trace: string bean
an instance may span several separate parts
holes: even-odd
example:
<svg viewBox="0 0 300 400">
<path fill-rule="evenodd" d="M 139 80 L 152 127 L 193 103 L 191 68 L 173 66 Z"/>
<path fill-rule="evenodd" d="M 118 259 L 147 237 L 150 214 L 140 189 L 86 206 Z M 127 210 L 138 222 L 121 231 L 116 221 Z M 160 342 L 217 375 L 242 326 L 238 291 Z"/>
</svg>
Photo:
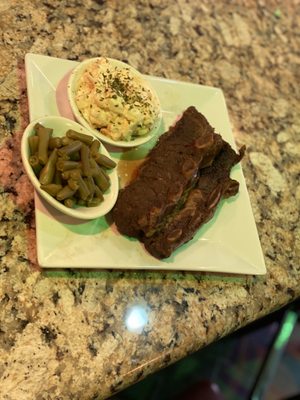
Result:
<svg viewBox="0 0 300 400">
<path fill-rule="evenodd" d="M 40 124 L 36 124 L 34 128 L 34 135 L 28 138 L 29 150 L 29 162 L 36 176 L 39 180 L 41 189 L 45 191 L 62 203 L 67 207 L 72 208 L 76 206 L 90 207 L 94 207 L 100 204 L 104 199 L 103 193 L 110 187 L 110 179 L 105 170 L 113 168 L 117 165 L 114 161 L 100 153 L 101 145 L 100 141 L 89 135 L 86 135 L 69 129 L 63 137 L 52 137 L 53 130 Z"/>
<path fill-rule="evenodd" d="M 39 160 L 42 165 L 45 165 L 48 159 L 48 150 L 49 140 L 52 134 L 53 130 L 54 129 L 48 128 L 47 128 L 38 123 L 35 126 L 35 130 L 39 139 L 38 144 L 38 154 Z"/>
</svg>

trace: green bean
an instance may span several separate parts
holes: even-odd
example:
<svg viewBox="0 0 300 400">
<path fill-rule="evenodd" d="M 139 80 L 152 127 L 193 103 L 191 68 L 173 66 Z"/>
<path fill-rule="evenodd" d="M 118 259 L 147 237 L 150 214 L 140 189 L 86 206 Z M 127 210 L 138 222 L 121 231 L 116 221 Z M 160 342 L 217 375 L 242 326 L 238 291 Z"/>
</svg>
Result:
<svg viewBox="0 0 300 400">
<path fill-rule="evenodd" d="M 104 175 L 108 182 L 110 182 L 110 179 L 108 175 L 104 169 L 103 168 L 99 168 L 101 169 L 101 173 Z"/>
<path fill-rule="evenodd" d="M 105 171 L 98 165 L 94 159 L 92 159 L 90 160 L 92 167 L 91 172 L 93 177 L 99 176 L 99 175 L 103 177 L 103 179 L 105 178 L 109 185 L 107 186 L 110 186 L 110 181 L 109 177 Z"/>
<path fill-rule="evenodd" d="M 110 183 L 110 179 L 108 175 L 105 170 L 98 165 L 96 164 L 97 166 L 98 167 L 92 170 L 92 175 L 93 177 L 99 175 L 103 176 L 107 181 L 109 183 Z"/>
<path fill-rule="evenodd" d="M 62 175 L 63 179 L 67 180 L 70 179 L 78 180 L 81 175 L 81 170 L 79 169 L 72 169 L 64 171 L 63 170 Z"/>
<path fill-rule="evenodd" d="M 91 168 L 91 176 L 94 177 L 98 175 L 99 174 L 99 170 L 95 168 Z"/>
<path fill-rule="evenodd" d="M 91 145 L 94 139 L 93 136 L 88 135 L 81 133 L 78 132 L 73 130 L 68 130 L 66 133 L 66 135 L 67 137 L 75 140 L 79 140 L 84 143 L 88 145 L 89 146 Z"/>
<path fill-rule="evenodd" d="M 99 166 L 94 159 L 91 159 L 92 173 L 92 175 L 93 177 L 99 175 L 99 174 L 104 176 L 108 182 L 109 181 L 110 181 L 109 177 L 105 171 L 104 170 L 104 169 Z"/>
<path fill-rule="evenodd" d="M 84 144 L 83 143 L 80 151 L 81 157 L 81 161 L 83 173 L 84 176 L 91 176 L 90 157 L 90 152 L 88 146 Z"/>
<path fill-rule="evenodd" d="M 28 141 L 30 150 L 30 154 L 33 155 L 35 155 L 37 153 L 38 149 L 39 137 L 35 135 L 30 137 L 29 136 Z"/>
<path fill-rule="evenodd" d="M 52 183 L 45 185 L 40 185 L 41 189 L 45 191 L 52 196 L 55 197 L 60 190 L 62 189 L 62 185 L 57 184 L 53 183 Z"/>
<path fill-rule="evenodd" d="M 78 151 L 76 152 L 75 152 L 71 154 L 70 155 L 70 160 L 75 161 L 80 161 L 81 159 L 80 152 Z"/>
<path fill-rule="evenodd" d="M 86 204 L 88 208 L 89 207 L 95 207 L 99 205 L 103 200 L 103 198 L 101 198 L 93 197 L 92 199 L 88 200 Z"/>
<path fill-rule="evenodd" d="M 98 175 L 94 176 L 93 178 L 96 184 L 101 190 L 103 192 L 105 192 L 110 186 L 110 181 L 108 181 L 103 173 L 104 172 L 100 170 Z"/>
<path fill-rule="evenodd" d="M 54 178 L 54 183 L 56 184 L 60 184 L 61 186 L 62 182 L 62 174 L 60 170 L 59 172 L 56 168 Z"/>
<path fill-rule="evenodd" d="M 65 136 L 63 137 L 62 138 L 62 146 L 64 146 L 68 145 L 73 142 L 73 140 Z"/>
<path fill-rule="evenodd" d="M 68 185 L 65 185 L 56 195 L 56 199 L 60 201 L 64 200 L 71 197 L 75 194 L 76 190 L 71 189 Z"/>
<path fill-rule="evenodd" d="M 65 171 L 73 169 L 78 168 L 80 167 L 80 163 L 75 161 L 67 160 L 61 160 L 61 159 L 57 161 L 56 168 L 60 171 Z"/>
<path fill-rule="evenodd" d="M 69 186 L 71 189 L 76 191 L 79 187 L 79 185 L 78 180 L 71 179 L 67 179 L 69 180 L 67 181 Z"/>
<path fill-rule="evenodd" d="M 70 157 L 66 154 L 59 155 L 58 153 L 58 161 L 63 160 L 65 161 L 70 160 Z"/>
<path fill-rule="evenodd" d="M 38 155 L 41 165 L 45 165 L 48 159 L 48 148 L 49 140 L 52 134 L 53 130 L 54 129 L 48 128 L 47 128 L 38 123 L 38 124 L 35 125 L 35 129 L 37 133 L 39 139 L 38 148 Z"/>
<path fill-rule="evenodd" d="M 42 168 L 42 165 L 41 165 L 37 154 L 33 155 L 32 154 L 29 158 L 29 163 L 31 166 L 36 176 L 39 176 L 39 174 Z"/>
<path fill-rule="evenodd" d="M 57 160 L 57 149 L 55 148 L 52 152 L 47 161 L 47 162 L 41 171 L 39 176 L 39 180 L 42 185 L 46 185 L 52 183 L 54 178 L 55 172 L 55 167 Z"/>
<path fill-rule="evenodd" d="M 29 162 L 32 168 L 39 180 L 41 189 L 45 191 L 67 207 L 72 208 L 76 205 L 88 207 L 94 207 L 100 204 L 104 199 L 103 193 L 108 189 L 111 183 L 109 177 L 103 168 L 113 168 L 117 165 L 113 160 L 99 153 L 101 142 L 90 135 L 86 135 L 82 133 L 71 130 L 66 132 L 66 136 L 60 137 L 52 137 L 53 129 L 44 127 L 40 124 L 36 124 L 35 129 L 36 135 L 29 137 L 28 142 L 30 151 Z"/>
<path fill-rule="evenodd" d="M 96 186 L 94 181 L 92 177 L 87 177 L 85 178 L 84 179 L 84 180 L 88 188 L 90 193 L 89 197 L 92 198 L 93 198 L 95 192 L 95 188 Z"/>
<path fill-rule="evenodd" d="M 58 154 L 61 156 L 66 155 L 70 156 L 69 155 L 80 150 L 81 146 L 82 146 L 82 142 L 78 141 L 75 141 L 67 145 L 60 148 Z"/>
<path fill-rule="evenodd" d="M 64 205 L 69 208 L 73 208 L 75 206 L 76 202 L 74 198 L 71 197 L 64 200 Z"/>
<path fill-rule="evenodd" d="M 75 180 L 79 180 L 79 178 L 80 178 L 82 174 L 82 170 L 80 169 L 74 169 L 70 170 L 70 178 Z"/>
<path fill-rule="evenodd" d="M 81 176 L 80 177 L 78 180 L 78 184 L 79 186 L 78 191 L 79 195 L 82 200 L 86 200 L 89 197 L 90 193 L 90 192 L 85 182 Z"/>
<path fill-rule="evenodd" d="M 81 206 L 86 206 L 86 201 L 80 198 L 79 198 L 77 202 L 78 205 Z"/>
<path fill-rule="evenodd" d="M 95 187 L 94 196 L 98 198 L 102 198 L 103 201 L 104 198 L 102 192 L 98 186 L 96 184 Z"/>
<path fill-rule="evenodd" d="M 59 137 L 51 137 L 49 140 L 49 149 L 59 148 L 62 147 L 62 139 Z"/>
<path fill-rule="evenodd" d="M 99 165 L 104 167 L 108 169 L 112 169 L 112 168 L 116 167 L 116 163 L 112 160 L 106 156 L 102 154 L 98 153 L 98 154 L 95 158 L 95 160 Z"/>
<path fill-rule="evenodd" d="M 62 179 L 66 180 L 70 179 L 70 171 L 73 171 L 71 170 L 68 170 L 64 171 L 58 171 L 62 173 L 61 174 Z"/>
<path fill-rule="evenodd" d="M 90 158 L 91 175 L 94 176 L 98 175 L 100 170 L 100 167 L 93 158 Z"/>
<path fill-rule="evenodd" d="M 99 154 L 100 145 L 100 141 L 97 139 L 95 139 L 92 143 L 90 147 L 90 153 L 92 157 L 97 156 L 98 152 Z"/>
</svg>

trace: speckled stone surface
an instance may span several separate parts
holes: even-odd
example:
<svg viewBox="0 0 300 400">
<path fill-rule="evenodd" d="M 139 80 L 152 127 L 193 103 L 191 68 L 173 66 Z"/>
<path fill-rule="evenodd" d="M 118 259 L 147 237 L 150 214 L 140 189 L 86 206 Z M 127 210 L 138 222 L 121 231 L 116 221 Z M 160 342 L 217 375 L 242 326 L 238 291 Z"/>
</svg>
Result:
<svg viewBox="0 0 300 400">
<path fill-rule="evenodd" d="M 1 54 L 0 71 L 0 260 L 0 400 L 83 400 L 102 399 L 219 338 L 297 298 L 300 293 L 300 237 L 299 233 L 300 173 L 300 112 L 299 1 L 253 1 L 141 0 L 129 2 L 117 1 L 32 1 L 0 0 Z M 125 60 L 143 73 L 220 87 L 224 91 L 237 145 L 247 144 L 247 154 L 242 163 L 267 267 L 267 275 L 262 277 L 228 276 L 197 273 L 111 272 L 66 271 L 61 274 L 40 270 L 36 263 L 33 191 L 22 168 L 20 157 L 20 140 L 23 128 L 29 122 L 24 73 L 24 56 L 29 52 L 76 60 L 102 55 Z M 124 317 L 132 304 L 140 304 L 148 314 L 148 323 L 141 332 L 129 332 L 124 323 Z"/>
</svg>

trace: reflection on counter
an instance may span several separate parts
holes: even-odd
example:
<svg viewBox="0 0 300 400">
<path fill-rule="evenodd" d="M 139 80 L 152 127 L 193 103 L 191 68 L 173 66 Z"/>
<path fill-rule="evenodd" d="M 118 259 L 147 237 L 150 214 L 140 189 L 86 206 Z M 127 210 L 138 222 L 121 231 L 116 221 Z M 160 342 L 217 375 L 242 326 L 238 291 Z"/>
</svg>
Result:
<svg viewBox="0 0 300 400">
<path fill-rule="evenodd" d="M 144 306 L 140 305 L 134 305 L 127 309 L 127 311 L 125 315 L 125 325 L 129 332 L 138 333 L 138 334 L 142 333 L 143 329 L 148 322 L 148 312 Z"/>
</svg>

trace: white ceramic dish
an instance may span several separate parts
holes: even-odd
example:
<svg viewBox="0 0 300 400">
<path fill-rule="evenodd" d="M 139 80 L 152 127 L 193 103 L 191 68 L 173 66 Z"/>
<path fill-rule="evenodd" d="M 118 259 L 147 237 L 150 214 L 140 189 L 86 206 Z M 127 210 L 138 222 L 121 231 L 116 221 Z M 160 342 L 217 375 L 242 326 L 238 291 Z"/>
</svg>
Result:
<svg viewBox="0 0 300 400">
<path fill-rule="evenodd" d="M 42 267 L 55 268 L 61 267 L 107 269 L 135 269 L 201 271 L 256 275 L 265 274 L 266 269 L 241 165 L 237 165 L 233 170 L 231 176 L 240 182 L 240 193 L 234 198 L 223 202 L 213 219 L 200 230 L 191 241 L 176 251 L 168 260 L 158 260 L 148 254 L 138 241 L 129 239 L 117 233 L 110 221 L 103 217 L 90 221 L 79 221 L 60 213 L 43 200 L 38 194 L 35 198 L 36 215 L 37 249 L 39 263 Z M 211 124 L 231 145 L 235 147 L 223 93 L 220 89 L 148 76 L 145 76 L 157 92 L 162 108 L 163 122 L 160 133 L 173 123 L 177 116 L 188 106 L 193 105 L 206 116 Z M 26 54 L 26 75 L 30 115 L 31 120 L 47 115 L 67 115 L 71 118 L 72 114 L 68 108 L 66 90 L 68 73 L 79 63 L 71 61 L 33 54 Z M 128 167 L 134 166 L 154 144 L 154 140 L 136 149 L 111 152 L 111 156 L 119 162 L 119 174 L 122 181 Z"/>
<path fill-rule="evenodd" d="M 78 122 L 90 130 L 102 141 L 110 144 L 114 146 L 130 148 L 131 147 L 139 146 L 149 141 L 158 131 L 161 121 L 161 111 L 158 115 L 154 125 L 150 132 L 143 136 L 137 137 L 129 141 L 119 140 L 117 141 L 103 134 L 98 130 L 93 128 L 83 116 L 78 107 L 75 100 L 75 96 L 77 91 L 78 80 L 90 64 L 98 60 L 98 58 L 92 58 L 84 61 L 75 67 L 70 75 L 68 85 L 68 97 L 74 115 Z M 155 92 L 149 84 L 138 71 L 129 65 L 121 61 L 109 58 L 106 58 L 111 66 L 121 69 L 129 69 L 131 74 L 143 79 L 144 85 L 152 94 L 159 107 L 159 100 Z"/>
<path fill-rule="evenodd" d="M 27 174 L 36 190 L 41 196 L 46 201 L 62 213 L 77 219 L 81 219 L 88 220 L 98 218 L 107 214 L 113 207 L 116 201 L 118 193 L 118 178 L 116 168 L 110 171 L 109 175 L 111 182 L 111 186 L 104 195 L 104 201 L 99 206 L 93 207 L 87 207 L 69 208 L 40 188 L 40 183 L 33 171 L 29 161 L 30 152 L 28 138 L 34 134 L 34 127 L 37 122 L 44 126 L 53 129 L 53 137 L 59 137 L 64 136 L 67 130 L 71 129 L 84 134 L 90 134 L 86 129 L 76 122 L 60 116 L 47 116 L 36 119 L 29 124 L 23 133 L 21 145 L 21 152 L 23 164 Z M 100 152 L 109 157 L 111 157 L 103 145 L 101 145 Z"/>
</svg>

